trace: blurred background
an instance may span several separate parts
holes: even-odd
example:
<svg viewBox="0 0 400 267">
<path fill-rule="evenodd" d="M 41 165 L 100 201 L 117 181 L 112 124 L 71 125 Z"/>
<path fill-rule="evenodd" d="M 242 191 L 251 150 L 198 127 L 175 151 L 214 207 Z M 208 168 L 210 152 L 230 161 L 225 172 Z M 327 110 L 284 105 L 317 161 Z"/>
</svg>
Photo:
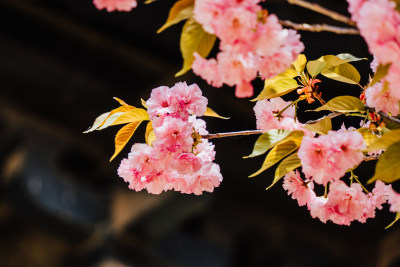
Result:
<svg viewBox="0 0 400 267">
<path fill-rule="evenodd" d="M 108 161 L 114 150 L 114 137 L 119 127 L 112 127 L 100 132 L 84 134 L 97 116 L 119 106 L 111 97 L 117 97 L 134 106 L 140 106 L 140 98 L 148 99 L 151 89 L 163 85 L 171 86 L 180 80 L 199 84 L 213 109 L 230 120 L 206 119 L 210 133 L 255 129 L 254 104 L 246 99 L 236 99 L 232 88 L 214 89 L 190 72 L 179 78 L 173 78 L 182 65 L 179 49 L 180 24 L 157 35 L 156 31 L 166 19 L 174 0 L 159 0 L 149 5 L 140 2 L 138 8 L 128 13 L 98 11 L 89 0 L 0 0 L 0 207 L 0 266 L 140 266 L 202 267 L 271 266 L 370 266 L 389 267 L 400 266 L 400 225 L 384 230 L 394 217 L 386 208 L 365 224 L 353 223 L 351 227 L 326 224 L 312 218 L 305 207 L 300 207 L 288 196 L 279 183 L 268 191 L 264 190 L 272 181 L 274 168 L 252 179 L 246 178 L 261 166 L 263 158 L 241 159 L 250 153 L 257 136 L 213 139 L 217 153 L 216 162 L 220 164 L 224 182 L 212 193 L 195 196 L 169 192 L 158 195 L 130 191 L 122 179 L 116 173 L 120 160 L 126 156 L 133 142 L 143 142 L 144 127 L 140 128 L 129 144 L 113 162 Z M 309 59 L 316 59 L 323 55 L 347 52 L 359 57 L 371 58 L 361 37 L 321 33 L 301 32 L 306 48 L 305 53 Z M 262 4 L 272 13 L 295 22 L 322 23 L 345 26 L 313 12 L 291 5 L 281 0 L 269 0 Z M 339 94 L 360 95 L 359 87 L 322 79 L 321 89 L 325 101 Z M 318 0 L 319 4 L 348 15 L 346 0 Z M 356 171 L 363 182 L 373 175 L 374 162 L 368 162 Z M 368 81 L 369 61 L 353 63 L 362 75 L 362 85 Z M 321 115 L 303 112 L 315 106 L 300 105 L 302 122 Z M 262 87 L 262 82 L 254 82 L 257 95 Z M 346 121 L 346 126 L 357 125 L 359 121 Z M 335 119 L 336 127 L 340 127 L 341 119 Z"/>
</svg>

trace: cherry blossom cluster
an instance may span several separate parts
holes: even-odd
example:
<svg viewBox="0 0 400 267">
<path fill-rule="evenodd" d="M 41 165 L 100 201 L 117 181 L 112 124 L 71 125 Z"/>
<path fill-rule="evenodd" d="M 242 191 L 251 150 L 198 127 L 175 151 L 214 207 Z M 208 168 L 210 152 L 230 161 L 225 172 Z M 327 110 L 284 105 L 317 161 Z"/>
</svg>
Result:
<svg viewBox="0 0 400 267">
<path fill-rule="evenodd" d="M 258 5 L 259 0 L 242 1 L 238 0 L 195 0 L 194 15 L 195 20 L 201 24 L 206 31 L 217 36 L 220 40 L 220 51 L 215 59 L 205 59 L 196 53 L 192 68 L 195 74 L 199 75 L 214 87 L 220 87 L 224 84 L 231 86 L 236 86 L 236 97 L 249 97 L 253 95 L 253 88 L 251 81 L 259 75 L 264 79 L 272 77 L 285 71 L 304 48 L 299 35 L 293 30 L 283 29 L 275 15 L 269 14 Z"/>
<path fill-rule="evenodd" d="M 183 193 L 200 195 L 203 191 L 212 192 L 222 181 L 219 165 L 213 163 L 215 156 L 214 145 L 205 139 L 201 139 L 201 135 L 207 134 L 205 122 L 197 117 L 204 115 L 207 107 L 207 99 L 203 97 L 200 88 L 195 84 L 189 86 L 185 82 L 176 84 L 171 88 L 164 86 L 153 89 L 150 97 L 146 103 L 156 139 L 151 146 L 146 144 L 134 144 L 127 158 L 122 160 L 118 173 L 129 185 L 131 189 L 138 191 L 145 189 L 150 193 L 156 194 L 172 189 Z"/>
<path fill-rule="evenodd" d="M 396 117 L 399 113 L 400 87 L 400 13 L 395 9 L 396 5 L 395 1 L 385 0 L 348 0 L 349 6 L 349 10 L 352 15 L 352 19 L 357 22 L 357 25 L 369 48 L 370 52 L 374 55 L 373 70 L 376 70 L 377 65 L 391 64 L 387 74 L 382 82 L 368 88 L 366 91 L 367 104 L 372 107 L 375 107 L 377 111 L 389 112 Z M 386 82 L 389 90 L 383 90 Z"/>
<path fill-rule="evenodd" d="M 109 12 L 116 11 L 124 11 L 128 12 L 132 10 L 133 8 L 137 7 L 137 1 L 135 0 L 93 0 L 93 4 L 97 7 L 96 8 L 100 10 L 105 9 Z"/>
<path fill-rule="evenodd" d="M 390 210 L 396 212 L 400 211 L 400 195 L 393 191 L 390 185 L 386 185 L 380 180 L 376 181 L 374 189 L 370 193 L 358 183 L 352 181 L 353 175 L 351 178 L 351 186 L 347 185 L 341 178 L 345 177 L 345 173 L 359 165 L 363 159 L 363 154 L 361 151 L 366 147 L 362 135 L 353 129 L 346 129 L 343 127 L 338 131 L 331 131 L 326 135 L 322 135 L 318 137 L 304 137 L 299 150 L 297 154 L 301 161 L 302 169 L 305 179 L 303 179 L 298 171 L 291 172 L 284 177 L 283 187 L 293 198 L 297 200 L 300 206 L 306 205 L 310 211 L 312 218 L 318 218 L 324 223 L 329 220 L 340 225 L 349 225 L 353 221 L 366 222 L 366 219 L 375 217 L 375 213 L 376 209 L 382 209 L 382 205 L 388 201 L 392 205 Z M 317 196 L 314 190 L 314 183 L 325 186 L 330 189 L 322 196 Z"/>
</svg>

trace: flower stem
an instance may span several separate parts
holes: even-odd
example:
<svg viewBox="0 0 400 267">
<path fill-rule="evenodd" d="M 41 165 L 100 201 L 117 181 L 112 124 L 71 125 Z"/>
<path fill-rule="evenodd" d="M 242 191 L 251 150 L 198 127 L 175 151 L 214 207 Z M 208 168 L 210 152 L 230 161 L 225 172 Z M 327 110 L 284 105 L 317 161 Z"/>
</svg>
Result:
<svg viewBox="0 0 400 267">
<path fill-rule="evenodd" d="M 354 178 L 360 185 L 367 194 L 370 193 L 363 185 L 358 179 L 358 176 L 354 175 L 353 170 L 350 170 L 351 176 L 351 178 Z"/>
<path fill-rule="evenodd" d="M 297 5 L 302 7 L 327 16 L 337 21 L 338 21 L 342 22 L 351 26 L 355 26 L 356 24 L 350 18 L 338 13 L 321 6 L 317 4 L 312 3 L 302 0 L 287 0 L 289 4 Z"/>
<path fill-rule="evenodd" d="M 223 133 L 219 133 L 203 135 L 202 136 L 201 138 L 206 139 L 222 138 L 226 137 L 239 136 L 250 135 L 257 134 L 261 134 L 262 132 L 262 130 L 249 130 L 245 131 L 229 132 Z"/>
<path fill-rule="evenodd" d="M 360 34 L 358 30 L 354 28 L 348 28 L 340 27 L 324 24 L 314 24 L 312 25 L 305 23 L 298 24 L 288 20 L 281 20 L 280 23 L 284 26 L 292 28 L 296 30 L 308 31 L 313 32 L 330 32 L 338 34 L 358 35 Z"/>
</svg>

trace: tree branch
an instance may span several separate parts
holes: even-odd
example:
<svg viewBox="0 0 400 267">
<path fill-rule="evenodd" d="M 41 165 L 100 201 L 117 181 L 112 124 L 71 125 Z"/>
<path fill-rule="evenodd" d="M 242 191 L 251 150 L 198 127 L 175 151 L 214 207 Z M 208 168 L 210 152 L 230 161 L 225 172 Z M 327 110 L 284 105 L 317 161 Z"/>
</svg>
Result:
<svg viewBox="0 0 400 267">
<path fill-rule="evenodd" d="M 312 3 L 302 0 L 287 0 L 289 4 L 297 5 L 302 7 L 327 16 L 337 21 L 339 21 L 345 23 L 349 25 L 353 26 L 357 25 L 351 19 L 343 15 L 336 12 L 332 11 L 317 4 Z"/>
<path fill-rule="evenodd" d="M 260 130 L 248 130 L 246 131 L 230 132 L 224 133 L 220 133 L 212 134 L 202 135 L 202 139 L 208 139 L 219 138 L 236 136 L 240 136 L 257 134 L 261 134 L 263 132 Z"/>
<path fill-rule="evenodd" d="M 359 35 L 359 31 L 357 29 L 353 28 L 348 28 L 338 27 L 330 25 L 324 24 L 316 24 L 312 25 L 304 23 L 300 24 L 295 23 L 291 21 L 285 20 L 284 21 L 280 21 L 281 24 L 287 27 L 294 28 L 292 29 L 298 30 L 314 32 L 322 32 L 322 31 L 335 33 L 340 34 Z"/>
<path fill-rule="evenodd" d="M 399 125 L 400 125 L 400 119 L 394 117 L 389 115 L 388 114 L 381 111 L 377 112 L 376 111 L 374 108 L 366 106 L 366 109 L 370 111 L 378 113 L 380 116 L 393 122 Z"/>
</svg>

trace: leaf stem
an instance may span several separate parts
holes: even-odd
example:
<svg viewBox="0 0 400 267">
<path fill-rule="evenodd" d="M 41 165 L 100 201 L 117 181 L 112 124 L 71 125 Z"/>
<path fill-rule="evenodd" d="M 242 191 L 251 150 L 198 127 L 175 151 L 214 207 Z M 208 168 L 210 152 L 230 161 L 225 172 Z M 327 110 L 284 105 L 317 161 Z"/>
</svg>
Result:
<svg viewBox="0 0 400 267">
<path fill-rule="evenodd" d="M 240 136 L 257 134 L 261 134 L 262 132 L 262 130 L 248 130 L 244 131 L 231 132 L 219 133 L 202 135 L 201 139 L 209 139 L 220 138 L 236 136 Z"/>
<path fill-rule="evenodd" d="M 348 17 L 328 9 L 317 4 L 312 3 L 302 0 L 288 0 L 286 1 L 290 4 L 297 5 L 302 7 L 327 16 L 337 21 L 338 21 L 342 22 L 351 26 L 355 26 L 357 24 Z"/>
<path fill-rule="evenodd" d="M 318 93 L 313 93 L 313 96 L 322 104 L 320 105 L 325 105 L 326 103 Z"/>
<path fill-rule="evenodd" d="M 284 26 L 292 28 L 296 30 L 299 30 L 313 32 L 330 32 L 338 34 L 359 35 L 359 30 L 358 30 L 354 28 L 347 28 L 334 26 L 326 24 L 314 24 L 300 23 L 302 24 L 291 22 L 293 21 L 285 20 L 281 20 L 280 23 Z"/>
</svg>

